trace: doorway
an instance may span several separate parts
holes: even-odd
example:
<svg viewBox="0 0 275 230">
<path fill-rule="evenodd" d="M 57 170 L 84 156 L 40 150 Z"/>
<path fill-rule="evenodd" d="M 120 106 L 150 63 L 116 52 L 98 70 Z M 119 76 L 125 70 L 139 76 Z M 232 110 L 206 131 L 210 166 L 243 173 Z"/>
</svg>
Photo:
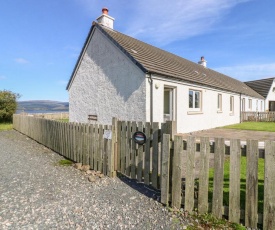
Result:
<svg viewBox="0 0 275 230">
<path fill-rule="evenodd" d="M 269 111 L 275 111 L 275 101 L 269 101 Z"/>
<path fill-rule="evenodd" d="M 163 117 L 164 122 L 169 121 L 175 120 L 174 119 L 174 89 L 172 88 L 164 88 L 164 119 Z"/>
</svg>

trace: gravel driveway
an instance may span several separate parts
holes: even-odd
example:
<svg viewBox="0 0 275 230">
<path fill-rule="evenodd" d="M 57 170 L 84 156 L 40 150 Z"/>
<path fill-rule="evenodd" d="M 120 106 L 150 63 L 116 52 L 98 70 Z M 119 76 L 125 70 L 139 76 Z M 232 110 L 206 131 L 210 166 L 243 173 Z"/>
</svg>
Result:
<svg viewBox="0 0 275 230">
<path fill-rule="evenodd" d="M 184 219 L 179 222 L 158 202 L 154 199 L 158 194 L 154 191 L 147 189 L 142 185 L 127 179 L 111 178 L 106 177 L 97 182 L 93 183 L 89 182 L 84 173 L 70 166 L 61 166 L 57 164 L 63 157 L 57 154 L 16 131 L 4 131 L 0 133 L 0 229 L 185 229 Z"/>
</svg>

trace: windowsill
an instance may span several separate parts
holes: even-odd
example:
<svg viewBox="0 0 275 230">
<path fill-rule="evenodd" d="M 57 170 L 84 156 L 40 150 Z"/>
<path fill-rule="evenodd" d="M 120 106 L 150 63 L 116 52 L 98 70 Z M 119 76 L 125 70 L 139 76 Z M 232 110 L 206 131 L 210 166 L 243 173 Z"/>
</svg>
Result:
<svg viewBox="0 0 275 230">
<path fill-rule="evenodd" d="M 223 113 L 223 111 L 219 110 L 218 109 L 217 113 Z"/>
<path fill-rule="evenodd" d="M 203 114 L 203 112 L 201 111 L 188 111 L 187 113 L 188 115 L 192 115 Z"/>
<path fill-rule="evenodd" d="M 231 113 L 228 115 L 233 116 L 234 116 L 234 113 Z"/>
</svg>

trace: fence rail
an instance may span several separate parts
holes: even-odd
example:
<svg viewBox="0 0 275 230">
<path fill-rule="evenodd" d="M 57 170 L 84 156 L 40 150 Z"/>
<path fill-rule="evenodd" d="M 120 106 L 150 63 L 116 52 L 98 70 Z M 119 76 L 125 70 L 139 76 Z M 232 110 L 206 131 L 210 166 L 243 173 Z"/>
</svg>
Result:
<svg viewBox="0 0 275 230">
<path fill-rule="evenodd" d="M 98 170 L 109 176 L 115 176 L 119 172 L 129 177 L 161 190 L 161 203 L 178 208 L 183 206 L 186 211 L 191 212 L 196 209 L 201 213 L 211 212 L 218 217 L 227 216 L 230 221 L 238 223 L 243 222 L 247 227 L 256 228 L 258 224 L 262 224 L 263 229 L 275 229 L 275 141 L 265 141 L 263 149 L 259 149 L 259 144 L 257 140 L 246 140 L 246 146 L 243 141 L 233 139 L 228 141 L 221 138 L 196 137 L 190 136 L 185 140 L 179 135 L 175 135 L 175 122 L 168 122 L 164 124 L 153 123 L 118 121 L 114 118 L 111 126 L 60 122 L 51 120 L 19 115 L 14 115 L 14 128 L 49 148 L 74 161 L 89 165 L 93 169 Z M 137 130 L 146 133 L 147 141 L 143 146 L 135 143 L 132 137 Z M 260 169 L 258 165 L 259 158 L 264 158 L 264 167 L 264 180 L 259 182 L 258 174 Z M 263 204 L 260 213 L 258 205 L 260 190 L 264 191 Z M 246 167 L 244 180 L 241 176 L 241 167 Z M 212 196 L 209 196 L 209 186 L 213 183 Z M 229 181 L 225 181 L 224 175 L 227 169 Z M 213 182 L 210 176 L 210 171 L 213 172 Z M 223 200 L 228 195 L 228 204 Z M 245 158 L 245 166 L 241 164 L 243 158 Z M 229 192 L 223 191 L 227 185 Z M 242 184 L 245 179 L 245 185 Z"/>
<path fill-rule="evenodd" d="M 275 122 L 275 112 L 242 112 L 241 120 L 242 122 L 249 121 L 266 122 Z"/>
</svg>

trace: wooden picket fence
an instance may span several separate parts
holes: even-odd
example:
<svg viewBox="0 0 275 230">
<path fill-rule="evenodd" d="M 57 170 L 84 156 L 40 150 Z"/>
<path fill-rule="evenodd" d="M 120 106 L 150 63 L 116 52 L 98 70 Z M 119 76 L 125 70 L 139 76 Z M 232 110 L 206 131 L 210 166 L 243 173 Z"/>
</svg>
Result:
<svg viewBox="0 0 275 230">
<path fill-rule="evenodd" d="M 249 121 L 266 122 L 275 122 L 275 112 L 242 112 L 241 120 L 242 122 Z"/>
<path fill-rule="evenodd" d="M 114 176 L 114 148 L 112 148 L 113 140 L 108 137 L 109 133 L 114 133 L 111 125 L 98 125 L 75 123 L 62 122 L 29 116 L 17 115 L 13 115 L 13 128 L 26 135 L 63 156 L 76 162 L 82 163 L 86 165 L 90 165 L 91 169 L 97 170 L 111 177 Z M 115 141 L 115 134 L 113 134 L 114 139 Z"/>
<path fill-rule="evenodd" d="M 118 121 L 117 126 L 117 150 L 116 163 L 115 170 L 133 179 L 136 179 L 140 182 L 144 182 L 145 184 L 150 185 L 157 189 L 160 189 L 161 159 L 161 143 L 162 137 L 164 133 L 175 134 L 175 123 L 171 122 L 164 123 L 160 124 L 156 122 L 151 123 L 149 122 L 142 122 Z M 139 145 L 135 143 L 132 137 L 135 132 L 138 131 L 145 133 L 147 140 L 144 145 Z"/>
<path fill-rule="evenodd" d="M 246 140 L 246 146 L 242 148 L 240 140 L 233 139 L 228 142 L 221 138 L 210 139 L 203 137 L 196 137 L 189 136 L 185 141 L 181 135 L 176 135 L 175 122 L 168 122 L 164 124 L 143 122 L 118 121 L 114 118 L 111 126 L 60 122 L 38 118 L 19 115 L 14 115 L 14 128 L 49 148 L 74 161 L 89 165 L 93 169 L 98 170 L 111 177 L 116 176 L 116 172 L 161 190 L 161 203 L 178 208 L 183 207 L 187 212 L 192 212 L 196 209 L 200 213 L 211 212 L 218 217 L 226 216 L 231 222 L 244 223 L 246 227 L 256 228 L 258 223 L 265 229 L 275 229 L 275 142 L 269 141 L 264 141 L 264 149 L 259 150 L 258 141 Z M 264 158 L 264 169 L 265 173 L 264 184 L 264 204 L 263 213 L 258 213 L 258 158 Z M 241 211 L 240 200 L 240 166 L 241 156 L 245 156 L 247 160 L 246 175 L 246 188 L 245 209 Z M 223 201 L 225 155 L 229 155 L 230 161 L 229 205 L 225 206 Z M 214 166 L 213 193 L 212 197 L 208 197 L 209 187 L 209 163 L 211 154 L 214 155 Z M 132 138 L 136 130 L 146 133 L 147 140 L 144 145 L 138 145 Z M 199 164 L 195 164 L 195 154 L 199 154 Z"/>
<path fill-rule="evenodd" d="M 170 141 L 170 135 L 164 133 L 162 144 L 162 161 L 161 202 L 168 205 L 171 200 L 171 207 L 180 208 L 183 204 L 186 211 L 191 212 L 195 209 L 200 213 L 212 212 L 218 218 L 225 216 L 231 221 L 237 223 L 244 222 L 245 226 L 255 229 L 259 223 L 265 229 L 275 229 L 275 141 L 264 141 L 264 154 L 259 154 L 258 140 L 247 140 L 245 148 L 241 147 L 240 140 L 230 139 L 230 146 L 226 146 L 224 138 L 215 138 L 214 143 L 208 138 L 204 137 L 196 138 L 190 135 L 187 140 L 183 140 L 183 137 L 176 135 L 173 142 Z M 258 158 L 264 158 L 264 170 L 265 174 L 264 185 L 264 204 L 263 213 L 258 213 Z M 229 194 L 229 206 L 224 206 L 223 201 L 224 179 L 224 164 L 226 151 L 230 156 L 230 171 Z M 245 210 L 241 210 L 240 203 L 240 179 L 241 156 L 246 156 L 246 185 Z M 214 171 L 213 190 L 212 203 L 209 203 L 208 191 L 209 181 L 209 162 L 210 154 L 214 154 Z M 198 148 L 200 156 L 198 169 L 199 171 L 199 177 L 195 179 L 195 155 Z M 195 201 L 195 183 L 199 184 L 197 198 Z M 185 173 L 184 190 L 183 189 L 183 167 L 186 167 Z M 184 163 L 184 155 L 187 159 Z"/>
</svg>

